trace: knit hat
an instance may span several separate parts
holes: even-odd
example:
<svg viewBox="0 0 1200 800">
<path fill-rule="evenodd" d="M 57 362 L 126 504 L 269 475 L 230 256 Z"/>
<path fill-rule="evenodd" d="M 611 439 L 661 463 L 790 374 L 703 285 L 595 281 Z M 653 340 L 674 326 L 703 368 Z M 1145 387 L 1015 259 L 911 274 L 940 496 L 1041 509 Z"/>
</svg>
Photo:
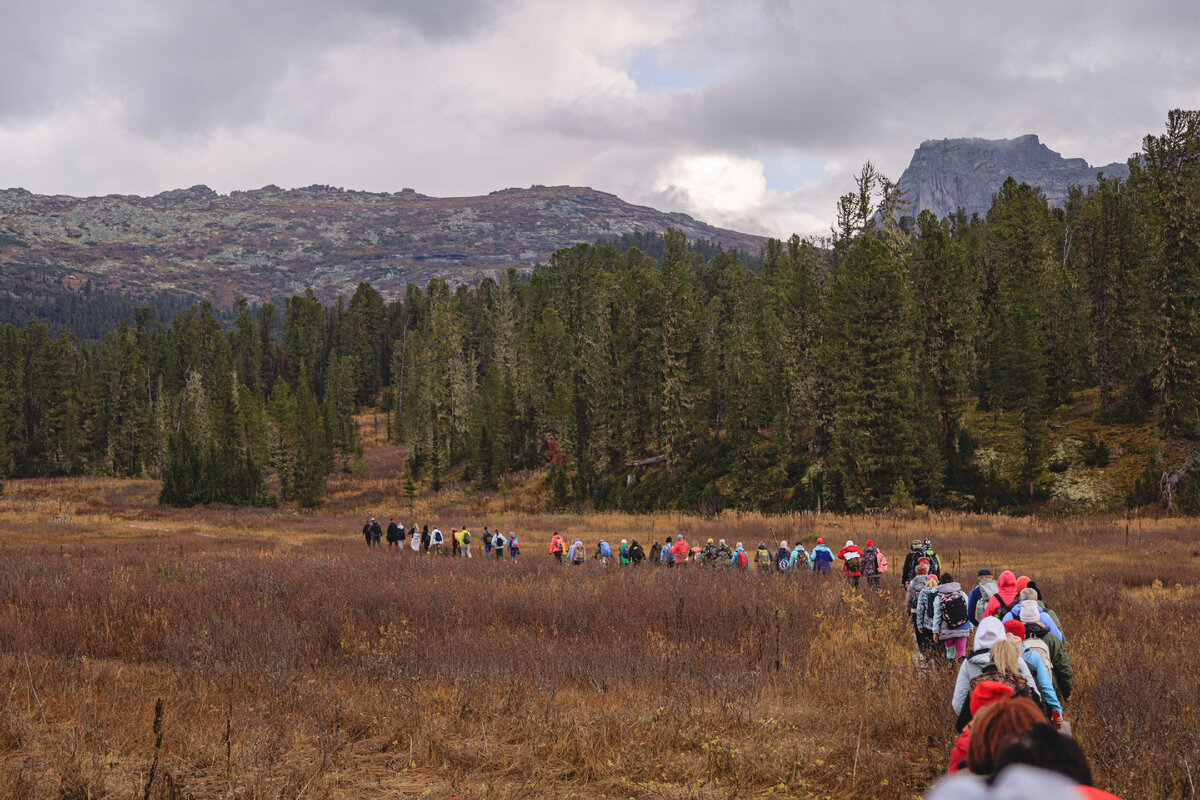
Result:
<svg viewBox="0 0 1200 800">
<path fill-rule="evenodd" d="M 1036 600 L 1023 600 L 1020 605 L 1019 618 L 1021 622 L 1038 622 L 1041 618 L 1041 612 Z"/>
<path fill-rule="evenodd" d="M 971 692 L 969 703 L 972 716 L 977 715 L 980 710 L 990 704 L 1014 695 L 1014 690 L 1006 684 L 996 681 L 983 681 Z"/>
<path fill-rule="evenodd" d="M 713 540 L 712 538 L 708 538 L 707 541 L 708 544 L 713 544 Z"/>
<path fill-rule="evenodd" d="M 823 538 L 819 538 L 816 540 L 816 544 L 820 545 L 823 544 L 824 544 L 824 542 Z"/>
<path fill-rule="evenodd" d="M 974 646 L 976 650 L 991 650 L 992 646 L 1004 638 L 1006 634 L 1003 625 L 996 616 L 987 616 L 980 623 L 975 634 Z"/>
<path fill-rule="evenodd" d="M 845 547 L 851 547 L 855 546 L 853 542 L 853 540 L 847 540 Z"/>
<path fill-rule="evenodd" d="M 977 575 L 980 576 L 988 575 L 988 576 L 992 575 L 992 571 L 989 568 L 985 567 L 979 569 Z"/>
<path fill-rule="evenodd" d="M 743 544 L 740 540 L 736 545 L 736 548 L 743 548 Z"/>
<path fill-rule="evenodd" d="M 622 539 L 621 542 L 622 545 L 627 545 L 628 543 L 626 539 Z"/>
<path fill-rule="evenodd" d="M 1027 587 L 1019 591 L 1018 597 L 1023 601 L 1026 600 L 1038 600 L 1037 590 Z"/>
<path fill-rule="evenodd" d="M 780 543 L 780 547 L 786 549 L 788 545 L 786 540 L 781 540 Z"/>
<path fill-rule="evenodd" d="M 1026 576 L 1021 576 L 1016 579 L 1016 587 L 1018 591 L 1020 591 L 1027 587 L 1030 580 L 1030 578 Z"/>
<path fill-rule="evenodd" d="M 1026 632 L 1024 624 L 1016 620 L 1011 620 L 1004 623 L 1004 628 L 1007 634 L 1016 635 L 1021 641 L 1025 639 Z"/>
<path fill-rule="evenodd" d="M 869 539 L 867 540 L 866 541 L 865 546 L 873 546 L 873 540 Z"/>
</svg>

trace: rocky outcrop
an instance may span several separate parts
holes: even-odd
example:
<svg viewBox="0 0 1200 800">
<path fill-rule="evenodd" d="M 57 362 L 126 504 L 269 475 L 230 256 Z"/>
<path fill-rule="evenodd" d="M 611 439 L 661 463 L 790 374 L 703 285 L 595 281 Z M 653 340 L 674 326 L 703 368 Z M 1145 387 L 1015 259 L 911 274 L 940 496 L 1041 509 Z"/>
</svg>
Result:
<svg viewBox="0 0 1200 800">
<path fill-rule="evenodd" d="M 1115 163 L 1093 168 L 1082 158 L 1066 159 L 1040 142 L 1036 135 L 1031 134 L 1011 139 L 990 140 L 975 138 L 929 140 L 920 145 L 898 183 L 909 203 L 909 213 L 915 216 L 927 208 L 941 219 L 962 207 L 968 214 L 985 215 L 991 206 L 992 196 L 1009 176 L 1041 189 L 1052 207 L 1060 207 L 1065 203 L 1069 187 L 1095 185 L 1098 172 L 1108 177 L 1127 177 L 1129 172 L 1127 164 Z"/>
<path fill-rule="evenodd" d="M 396 193 L 370 193 L 320 185 L 287 190 L 272 186 L 220 195 L 204 185 L 170 191 L 150 197 L 113 195 L 88 198 L 36 195 L 20 188 L 0 192 L 0 290 L 23 296 L 79 288 L 86 284 L 131 294 L 186 293 L 226 303 L 239 294 L 253 298 L 279 297 L 312 288 L 324 298 L 352 291 L 359 281 L 369 281 L 388 297 L 400 296 L 409 282 L 423 286 L 432 278 L 469 283 L 483 274 L 544 263 L 554 251 L 578 243 L 675 227 L 691 238 L 757 255 L 764 241 L 760 237 L 712 227 L 690 217 L 626 203 L 616 196 L 588 188 L 539 186 L 504 190 L 480 197 L 434 198 L 406 189 Z"/>
</svg>

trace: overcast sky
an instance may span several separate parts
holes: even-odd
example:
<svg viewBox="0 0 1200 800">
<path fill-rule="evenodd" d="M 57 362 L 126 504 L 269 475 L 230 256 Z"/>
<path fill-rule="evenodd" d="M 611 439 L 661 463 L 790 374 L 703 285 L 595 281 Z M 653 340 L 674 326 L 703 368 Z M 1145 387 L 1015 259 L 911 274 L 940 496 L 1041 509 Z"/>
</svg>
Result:
<svg viewBox="0 0 1200 800">
<path fill-rule="evenodd" d="M 534 184 L 590 185 L 638 203 L 682 211 L 714 224 L 775 236 L 827 233 L 837 196 L 851 189 L 851 175 L 868 158 L 895 180 L 924 139 L 969 136 L 1000 138 L 1035 132 L 1053 150 L 1097 165 L 1129 157 L 1146 133 L 1161 133 L 1168 108 L 1200 108 L 1200 2 L 928 2 L 645 0 L 326 0 L 2 0 L 0 20 L 0 186 L 63 194 L 153 193 L 203 183 L 222 193 L 272 184 L 290 187 L 319 183 L 381 192 L 409 187 L 430 195 L 470 195 Z"/>
</svg>

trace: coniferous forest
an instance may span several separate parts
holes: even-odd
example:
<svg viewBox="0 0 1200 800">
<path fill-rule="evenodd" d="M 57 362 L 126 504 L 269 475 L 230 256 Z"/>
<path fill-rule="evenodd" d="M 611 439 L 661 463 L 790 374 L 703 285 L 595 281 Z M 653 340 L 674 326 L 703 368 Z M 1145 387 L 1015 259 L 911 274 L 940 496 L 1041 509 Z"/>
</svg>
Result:
<svg viewBox="0 0 1200 800">
<path fill-rule="evenodd" d="M 495 489 L 506 472 L 544 468 L 552 506 L 626 509 L 866 509 L 922 503 L 941 508 L 1028 509 L 1048 467 L 1047 420 L 1079 391 L 1098 389 L 1101 421 L 1153 421 L 1173 441 L 1200 438 L 1200 112 L 1173 111 L 1162 134 L 1147 136 L 1126 181 L 1102 179 L 1094 189 L 1074 191 L 1063 209 L 1051 209 L 1036 189 L 1009 179 L 997 193 L 987 218 L 907 216 L 894 184 L 866 165 L 839 204 L 829 240 L 773 240 L 750 261 L 737 252 L 697 251 L 675 230 L 664 235 L 659 259 L 612 243 L 563 249 L 531 274 L 452 287 L 438 280 L 389 303 L 368 284 L 326 306 L 311 292 L 259 307 L 240 301 L 230 315 L 203 304 L 181 310 L 165 325 L 150 308 L 138 308 L 101 336 L 87 339 L 38 319 L 0 331 L 0 477 L 94 474 L 162 477 L 162 503 L 321 504 L 328 474 L 358 469 L 361 451 L 353 414 L 372 407 L 387 413 L 391 438 L 409 444 L 409 474 L 433 490 L 452 478 Z M 980 466 L 963 414 L 967 408 L 1017 419 L 1020 469 L 1004 476 Z M 654 468 L 629 479 L 634 461 L 653 461 Z"/>
</svg>

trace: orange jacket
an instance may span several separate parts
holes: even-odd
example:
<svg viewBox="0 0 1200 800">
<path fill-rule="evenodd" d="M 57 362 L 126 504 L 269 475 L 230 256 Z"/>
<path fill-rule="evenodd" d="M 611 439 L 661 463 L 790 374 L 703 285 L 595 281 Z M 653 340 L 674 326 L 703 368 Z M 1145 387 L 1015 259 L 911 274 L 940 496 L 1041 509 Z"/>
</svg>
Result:
<svg viewBox="0 0 1200 800">
<path fill-rule="evenodd" d="M 565 540 L 561 536 L 556 534 L 551 538 L 549 553 L 552 554 L 565 551 Z"/>
<path fill-rule="evenodd" d="M 690 552 L 689 544 L 681 535 L 672 546 L 672 550 L 675 555 L 675 559 L 678 564 L 686 561 Z"/>
</svg>

